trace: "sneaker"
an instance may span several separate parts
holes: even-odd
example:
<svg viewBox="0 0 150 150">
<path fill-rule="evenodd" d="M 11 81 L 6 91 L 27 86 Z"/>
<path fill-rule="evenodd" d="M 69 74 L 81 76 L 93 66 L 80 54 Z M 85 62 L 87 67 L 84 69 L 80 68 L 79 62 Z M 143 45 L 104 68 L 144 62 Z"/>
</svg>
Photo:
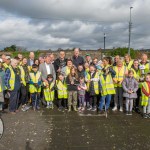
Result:
<svg viewBox="0 0 150 150">
<path fill-rule="evenodd" d="M 143 115 L 143 118 L 146 118 L 144 119 L 148 118 L 147 114 L 145 112 Z"/>
<path fill-rule="evenodd" d="M 129 115 L 129 111 L 126 111 L 126 115 Z"/>
<path fill-rule="evenodd" d="M 46 108 L 49 109 L 50 107 L 48 104 Z"/>
<path fill-rule="evenodd" d="M 92 107 L 90 106 L 86 109 L 90 111 L 91 109 L 92 111 Z"/>
<path fill-rule="evenodd" d="M 148 118 L 150 118 L 150 112 L 148 115 L 147 113 Z"/>
<path fill-rule="evenodd" d="M 77 110 L 76 106 L 73 107 L 74 111 L 78 111 Z"/>
<path fill-rule="evenodd" d="M 139 115 L 141 112 L 139 108 L 136 108 L 135 110 Z"/>
<path fill-rule="evenodd" d="M 119 110 L 121 112 L 123 112 L 123 108 L 121 106 Z"/>
<path fill-rule="evenodd" d="M 129 111 L 128 115 L 132 115 L 132 111 Z"/>
<path fill-rule="evenodd" d="M 37 106 L 37 110 L 40 110 L 40 108 L 41 107 Z"/>
<path fill-rule="evenodd" d="M 96 111 L 97 109 L 98 108 L 94 107 L 90 110 L 92 111 Z"/>
<path fill-rule="evenodd" d="M 85 109 L 83 106 L 81 110 L 84 111 Z"/>
<path fill-rule="evenodd" d="M 68 112 L 71 112 L 71 106 L 68 107 Z"/>
<path fill-rule="evenodd" d="M 98 113 L 99 114 L 101 115 L 105 113 L 104 112 L 103 110 L 99 110 Z"/>
<path fill-rule="evenodd" d="M 62 108 L 60 107 L 59 106 L 58 111 L 62 111 Z"/>
<path fill-rule="evenodd" d="M 112 111 L 116 111 L 117 109 L 116 105 L 112 110 Z"/>
<path fill-rule="evenodd" d="M 81 107 L 79 107 L 78 110 L 81 110 Z"/>
</svg>

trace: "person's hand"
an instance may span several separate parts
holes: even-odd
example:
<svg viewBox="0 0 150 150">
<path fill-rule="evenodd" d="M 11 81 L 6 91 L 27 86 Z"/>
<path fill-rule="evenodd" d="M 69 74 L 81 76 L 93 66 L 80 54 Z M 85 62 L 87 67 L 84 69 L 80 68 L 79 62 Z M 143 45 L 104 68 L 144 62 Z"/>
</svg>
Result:
<svg viewBox="0 0 150 150">
<path fill-rule="evenodd" d="M 74 83 L 74 81 L 71 81 L 72 86 Z"/>
<path fill-rule="evenodd" d="M 60 72 L 61 71 L 60 67 L 57 71 L 58 72 Z"/>
<path fill-rule="evenodd" d="M 90 81 L 92 80 L 87 80 L 88 83 L 92 82 Z"/>
</svg>

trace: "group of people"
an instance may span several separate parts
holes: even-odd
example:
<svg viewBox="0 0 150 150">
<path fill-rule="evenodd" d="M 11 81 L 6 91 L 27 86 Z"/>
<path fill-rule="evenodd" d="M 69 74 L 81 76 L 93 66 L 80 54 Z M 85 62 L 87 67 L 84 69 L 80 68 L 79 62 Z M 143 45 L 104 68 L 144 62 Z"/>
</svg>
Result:
<svg viewBox="0 0 150 150">
<path fill-rule="evenodd" d="M 130 56 L 127 53 L 122 59 L 119 55 L 115 56 L 114 60 L 110 57 L 103 57 L 101 61 L 96 57 L 92 59 L 90 54 L 86 54 L 85 59 L 80 55 L 80 49 L 76 47 L 73 51 L 74 53 L 72 57 L 67 59 L 65 56 L 65 51 L 61 50 L 59 52 L 59 56 L 56 60 L 53 54 L 46 54 L 45 56 L 41 55 L 38 59 L 35 59 L 34 52 L 30 52 L 29 59 L 20 54 L 16 57 L 12 58 L 4 54 L 1 56 L 0 67 L 0 107 L 1 111 L 4 111 L 8 103 L 9 110 L 11 114 L 16 114 L 21 106 L 21 110 L 25 111 L 32 107 L 35 111 L 40 109 L 41 102 L 45 105 L 47 109 L 53 109 L 55 103 L 59 111 L 67 111 L 69 112 L 73 110 L 81 113 L 84 111 L 96 111 L 100 114 L 104 114 L 105 112 L 110 110 L 110 105 L 113 105 L 112 111 L 116 111 L 118 110 L 122 113 L 125 108 L 126 115 L 132 115 L 133 110 L 138 113 L 142 114 L 144 118 L 150 118 L 150 62 L 149 62 L 146 54 L 142 54 L 141 59 L 132 60 Z M 139 111 L 142 106 L 143 112 Z"/>
</svg>

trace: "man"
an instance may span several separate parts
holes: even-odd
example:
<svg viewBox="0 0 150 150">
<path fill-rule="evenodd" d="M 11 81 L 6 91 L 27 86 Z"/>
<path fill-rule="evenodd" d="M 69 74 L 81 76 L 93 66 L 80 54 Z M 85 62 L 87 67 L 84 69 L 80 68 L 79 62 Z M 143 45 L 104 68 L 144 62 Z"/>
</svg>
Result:
<svg viewBox="0 0 150 150">
<path fill-rule="evenodd" d="M 55 57 L 53 53 L 51 53 L 50 56 L 50 63 L 54 65 Z"/>
<path fill-rule="evenodd" d="M 4 70 L 6 70 L 10 65 L 11 59 L 10 61 L 10 56 L 6 56 L 4 61 L 3 64 Z"/>
<path fill-rule="evenodd" d="M 28 63 L 28 66 L 32 66 L 34 63 L 34 61 L 35 57 L 34 52 L 30 52 L 28 61 L 27 65 Z"/>
<path fill-rule="evenodd" d="M 92 62 L 92 60 L 90 54 L 86 54 L 85 58 L 85 62 L 89 64 L 89 66 Z"/>
<path fill-rule="evenodd" d="M 62 49 L 59 53 L 59 58 L 57 58 L 54 62 L 54 64 L 55 72 L 59 73 L 60 72 L 62 68 L 66 66 L 67 60 L 65 57 L 65 53 Z"/>
<path fill-rule="evenodd" d="M 79 48 L 75 48 L 74 51 L 74 55 L 72 59 L 73 60 L 73 64 L 77 67 L 79 64 L 84 65 L 84 61 L 83 57 L 79 56 Z"/>
<path fill-rule="evenodd" d="M 10 93 L 10 97 L 9 110 L 11 114 L 16 114 L 16 112 L 18 112 L 19 95 L 19 93 L 21 85 L 20 80 L 21 82 L 20 77 L 20 72 L 18 68 L 17 69 L 18 61 L 16 59 L 12 59 L 11 61 L 11 65 L 10 67 L 6 69 L 6 72 L 4 78 L 5 85 L 7 89 Z"/>
<path fill-rule="evenodd" d="M 46 82 L 46 79 L 48 74 L 52 74 L 55 82 L 56 78 L 56 75 L 55 70 L 53 64 L 51 64 L 50 55 L 46 55 L 45 58 L 45 63 L 40 64 L 39 66 L 39 70 L 42 74 L 42 81 Z"/>
</svg>

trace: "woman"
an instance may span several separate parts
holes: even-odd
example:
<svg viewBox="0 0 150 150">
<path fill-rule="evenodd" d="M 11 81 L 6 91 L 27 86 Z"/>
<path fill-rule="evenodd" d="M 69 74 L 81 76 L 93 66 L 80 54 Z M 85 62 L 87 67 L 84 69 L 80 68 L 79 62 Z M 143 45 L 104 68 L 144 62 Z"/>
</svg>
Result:
<svg viewBox="0 0 150 150">
<path fill-rule="evenodd" d="M 125 54 L 124 59 L 124 63 L 123 61 L 124 66 L 125 66 L 129 69 L 131 69 L 133 62 L 131 59 L 130 55 L 129 54 Z"/>
</svg>

